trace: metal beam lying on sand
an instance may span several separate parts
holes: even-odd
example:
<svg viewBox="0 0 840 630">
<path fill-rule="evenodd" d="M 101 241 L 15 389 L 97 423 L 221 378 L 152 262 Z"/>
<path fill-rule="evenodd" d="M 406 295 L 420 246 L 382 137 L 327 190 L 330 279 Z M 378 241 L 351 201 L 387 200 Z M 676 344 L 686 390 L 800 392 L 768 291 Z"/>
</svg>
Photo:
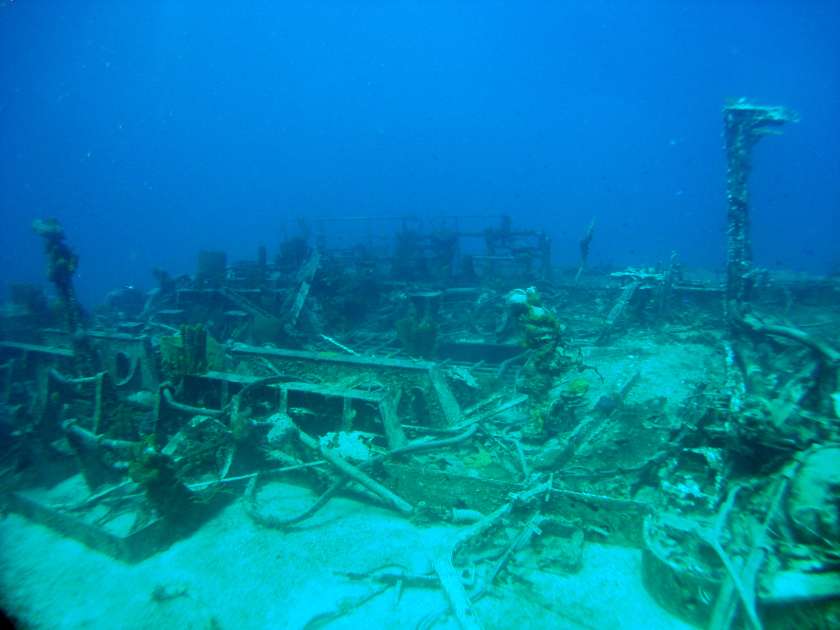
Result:
<svg viewBox="0 0 840 630">
<path fill-rule="evenodd" d="M 50 504 L 41 497 L 30 496 L 26 491 L 11 493 L 7 498 L 7 505 L 10 510 L 20 514 L 65 536 L 125 562 L 132 563 L 139 562 L 172 544 L 178 537 L 175 529 L 164 519 L 156 517 L 134 528 L 124 531 L 124 528 L 113 528 L 109 522 L 102 524 L 102 510 L 74 514 Z M 99 521 L 95 520 L 94 516 L 100 517 Z"/>
<path fill-rule="evenodd" d="M 231 355 L 261 357 L 268 360 L 283 373 L 301 375 L 320 375 L 326 380 L 357 379 L 360 383 L 370 379 L 382 384 L 397 399 L 409 390 L 418 390 L 423 392 L 428 414 L 428 425 L 438 427 L 458 426 L 463 420 L 461 409 L 446 380 L 441 374 L 439 365 L 433 362 L 377 357 L 358 356 L 251 346 L 244 344 L 232 344 L 229 349 Z"/>
</svg>

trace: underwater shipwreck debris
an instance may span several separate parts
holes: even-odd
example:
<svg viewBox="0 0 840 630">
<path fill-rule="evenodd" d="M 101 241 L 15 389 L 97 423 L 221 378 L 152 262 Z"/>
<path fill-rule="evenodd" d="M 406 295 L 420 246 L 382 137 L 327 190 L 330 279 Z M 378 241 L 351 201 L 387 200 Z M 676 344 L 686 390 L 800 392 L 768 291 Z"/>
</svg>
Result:
<svg viewBox="0 0 840 630">
<path fill-rule="evenodd" d="M 574 284 L 578 283 L 587 265 L 591 243 L 593 239 L 596 220 L 594 217 L 588 227 L 583 237 L 579 242 L 580 256 L 580 262 L 574 278 Z"/>
<path fill-rule="evenodd" d="M 802 517 L 808 531 L 830 531 L 837 518 L 836 496 L 831 508 L 824 489 L 831 472 L 817 472 L 813 483 L 807 479 L 825 460 L 825 448 L 836 450 L 840 434 L 832 398 L 838 384 L 838 351 L 828 342 L 791 325 L 771 323 L 778 315 L 767 311 L 766 301 L 758 302 L 762 289 L 754 282 L 749 239 L 747 184 L 752 146 L 761 137 L 798 118 L 786 108 L 757 106 L 742 99 L 724 109 L 728 171 L 728 256 L 725 307 L 727 339 L 724 343 L 727 371 L 720 388 L 720 404 L 711 403 L 693 431 L 701 427 L 706 439 L 699 443 L 683 432 L 681 453 L 675 452 L 660 472 L 662 489 L 657 512 L 646 519 L 643 569 L 648 590 L 664 605 L 694 623 L 716 629 L 744 626 L 754 628 L 818 625 L 838 618 L 837 599 L 840 588 L 830 586 L 831 581 L 815 577 L 826 570 L 836 579 L 836 569 L 824 551 L 825 539 L 808 534 L 807 550 L 797 524 Z M 796 488 L 808 487 L 810 498 L 803 500 Z M 795 581 L 801 585 L 786 594 L 784 589 Z"/>
<path fill-rule="evenodd" d="M 102 368 L 79 372 L 72 332 L 45 327 L 19 315 L 0 316 L 0 416 L 13 443 L 0 470 L 11 508 L 116 557 L 136 562 L 187 536 L 231 500 L 241 497 L 247 521 L 282 535 L 303 523 L 317 529 L 325 520 L 312 519 L 342 495 L 379 506 L 420 526 L 436 522 L 461 527 L 442 545 L 424 551 L 425 565 L 345 572 L 348 579 L 371 581 L 370 590 L 312 617 L 311 627 L 351 614 L 380 594 L 418 586 L 442 590 L 447 606 L 417 612 L 421 628 L 450 617 L 463 628 L 479 627 L 489 593 L 512 597 L 517 583 L 535 591 L 534 575 L 568 575 L 586 568 L 589 544 L 608 543 L 640 551 L 646 588 L 668 611 L 698 624 L 769 623 L 769 609 L 793 615 L 794 608 L 817 602 L 813 616 L 829 616 L 836 565 L 832 545 L 838 531 L 831 489 L 836 480 L 823 469 L 837 448 L 838 352 L 822 327 L 794 326 L 800 316 L 836 308 L 839 297 L 817 279 L 781 280 L 750 288 L 748 305 L 724 321 L 720 285 L 713 274 L 685 274 L 675 259 L 657 269 L 631 268 L 611 274 L 586 269 L 586 283 L 569 270 L 554 282 L 542 273 L 547 238 L 504 222 L 485 231 L 414 231 L 399 238 L 412 257 L 405 265 L 374 249 L 330 249 L 326 240 L 288 244 L 285 256 L 233 264 L 210 259 L 194 276 L 164 277 L 139 314 L 136 307 L 99 310 L 84 333 Z M 452 237 L 484 241 L 486 255 L 475 254 L 476 274 L 460 274 Z M 280 482 L 305 486 L 314 493 L 310 503 L 291 506 L 277 495 Z"/>
<path fill-rule="evenodd" d="M 673 253 L 668 267 L 664 270 L 629 268 L 623 271 L 610 273 L 610 277 L 618 279 L 621 283 L 621 292 L 607 315 L 604 325 L 598 337 L 597 343 L 608 342 L 612 334 L 618 330 L 622 321 L 630 319 L 631 303 L 636 311 L 636 319 L 642 319 L 640 313 L 646 308 L 651 311 L 649 318 L 660 325 L 664 323 L 672 296 L 675 280 L 678 273 L 677 255 Z"/>
<path fill-rule="evenodd" d="M 82 323 L 82 317 L 81 308 L 78 302 L 73 281 L 73 277 L 77 269 L 79 260 L 78 255 L 66 244 L 64 229 L 56 219 L 34 220 L 32 225 L 33 231 L 44 239 L 44 246 L 48 261 L 48 278 L 55 287 L 64 308 L 68 329 L 71 333 L 75 333 Z"/>
<path fill-rule="evenodd" d="M 311 288 L 314 277 L 319 268 L 321 259 L 320 253 L 317 249 L 313 249 L 305 263 L 302 266 L 297 276 L 298 287 L 296 291 L 291 293 L 283 305 L 283 310 L 286 314 L 285 327 L 286 332 L 291 334 L 295 328 L 302 310 Z"/>
<path fill-rule="evenodd" d="M 726 304 L 728 313 L 738 313 L 750 301 L 752 284 L 752 253 L 750 230 L 748 178 L 751 170 L 751 156 L 754 145 L 765 135 L 777 135 L 784 124 L 798 121 L 798 115 L 786 107 L 757 105 L 742 98 L 724 107 L 724 134 L 726 145 L 727 169 L 727 263 Z"/>
<path fill-rule="evenodd" d="M 55 218 L 35 220 L 32 225 L 33 231 L 43 238 L 45 251 L 48 261 L 48 279 L 56 289 L 66 321 L 67 329 L 72 336 L 75 351 L 74 355 L 76 373 L 81 374 L 92 374 L 98 367 L 98 358 L 88 342 L 86 334 L 83 311 L 77 297 L 73 279 L 79 263 L 79 257 L 68 245 L 63 227 Z"/>
</svg>

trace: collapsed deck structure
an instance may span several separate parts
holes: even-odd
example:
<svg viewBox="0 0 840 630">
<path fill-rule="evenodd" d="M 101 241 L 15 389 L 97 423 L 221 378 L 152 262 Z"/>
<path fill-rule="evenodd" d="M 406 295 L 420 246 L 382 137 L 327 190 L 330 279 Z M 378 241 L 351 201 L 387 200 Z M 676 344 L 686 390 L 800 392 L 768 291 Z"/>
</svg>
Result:
<svg viewBox="0 0 840 630">
<path fill-rule="evenodd" d="M 572 573 L 580 569 L 584 544 L 594 541 L 642 549 L 644 584 L 661 605 L 689 622 L 707 627 L 785 627 L 838 620 L 840 519 L 837 496 L 840 449 L 840 358 L 835 330 L 840 297 L 839 279 L 786 276 L 754 269 L 749 252 L 747 185 L 750 148 L 762 134 L 795 118 L 789 111 L 739 101 L 724 109 L 729 171 L 729 259 L 725 279 L 683 271 L 675 258 L 655 268 L 602 272 L 586 268 L 594 221 L 581 241 L 581 265 L 574 271 L 551 270 L 549 239 L 540 231 L 514 229 L 508 217 L 488 223 L 484 230 L 422 229 L 405 219 L 387 253 L 365 245 L 335 250 L 311 233 L 287 238 L 273 262 L 262 248 L 254 260 L 229 265 L 222 252 L 200 252 L 195 274 L 176 278 L 158 270 L 159 287 L 147 295 L 128 288 L 116 291 L 89 316 L 83 316 L 71 284 L 78 260 L 55 221 L 38 222 L 59 302 L 51 306 L 37 287 L 17 286 L 0 322 L 0 405 L 6 438 L 2 474 L 5 506 L 120 559 L 137 562 L 196 530 L 222 505 L 240 499 L 256 524 L 282 532 L 304 522 L 340 492 L 383 505 L 417 522 L 446 521 L 465 525 L 449 547 L 434 552 L 428 574 L 370 574 L 368 579 L 439 586 L 451 605 L 438 616 L 452 615 L 463 629 L 481 627 L 480 601 L 506 573 L 529 579 L 516 557 L 531 553 L 539 569 Z M 277 477 L 309 485 L 320 495 L 308 509 L 291 513 L 262 490 Z M 484 251 L 466 253 L 465 240 L 481 242 Z"/>
</svg>

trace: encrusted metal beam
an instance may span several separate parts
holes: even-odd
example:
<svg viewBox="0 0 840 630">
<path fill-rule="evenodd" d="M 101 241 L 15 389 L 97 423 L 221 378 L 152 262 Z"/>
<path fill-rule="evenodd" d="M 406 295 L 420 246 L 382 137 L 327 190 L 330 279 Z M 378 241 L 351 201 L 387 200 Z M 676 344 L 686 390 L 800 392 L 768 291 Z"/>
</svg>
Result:
<svg viewBox="0 0 840 630">
<path fill-rule="evenodd" d="M 752 147 L 765 135 L 779 135 L 781 126 L 788 122 L 798 122 L 798 114 L 784 107 L 757 105 L 742 98 L 724 107 L 724 126 L 727 163 L 727 265 L 726 308 L 729 315 L 738 314 L 749 301 L 752 284 L 752 252 L 750 236 L 748 201 L 748 179 L 751 168 Z"/>
</svg>

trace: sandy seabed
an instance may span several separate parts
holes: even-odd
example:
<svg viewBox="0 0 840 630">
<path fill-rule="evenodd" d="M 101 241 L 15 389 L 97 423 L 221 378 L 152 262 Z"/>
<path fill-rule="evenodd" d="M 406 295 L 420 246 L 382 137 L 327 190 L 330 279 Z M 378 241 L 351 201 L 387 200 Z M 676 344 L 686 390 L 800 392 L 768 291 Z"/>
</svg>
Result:
<svg viewBox="0 0 840 630">
<path fill-rule="evenodd" d="M 0 520 L 0 604 L 28 629 L 198 629 L 207 630 L 296 629 L 375 588 L 369 580 L 355 581 L 335 572 L 366 571 L 392 564 L 419 573 L 429 570 L 428 552 L 450 541 L 456 529 L 449 526 L 418 527 L 388 511 L 346 498 L 338 498 L 300 527 L 284 533 L 254 525 L 238 500 L 228 506 L 190 537 L 135 565 L 120 562 L 12 513 Z M 690 628 L 658 607 L 641 585 L 640 551 L 588 543 L 584 549 L 583 570 L 571 576 L 537 572 L 528 576 L 531 586 L 504 580 L 475 606 L 484 628 L 641 628 L 648 630 Z M 398 596 L 393 588 L 328 623 L 309 627 L 342 628 L 414 628 L 430 614 L 447 606 L 440 589 L 409 587 Z M 270 505 L 285 505 L 291 512 L 314 500 L 309 489 L 274 482 L 263 487 Z M 454 619 L 448 616 L 433 627 L 440 629 L 458 628 Z M 159 601 L 152 595 L 162 590 L 179 596 Z"/>
</svg>

